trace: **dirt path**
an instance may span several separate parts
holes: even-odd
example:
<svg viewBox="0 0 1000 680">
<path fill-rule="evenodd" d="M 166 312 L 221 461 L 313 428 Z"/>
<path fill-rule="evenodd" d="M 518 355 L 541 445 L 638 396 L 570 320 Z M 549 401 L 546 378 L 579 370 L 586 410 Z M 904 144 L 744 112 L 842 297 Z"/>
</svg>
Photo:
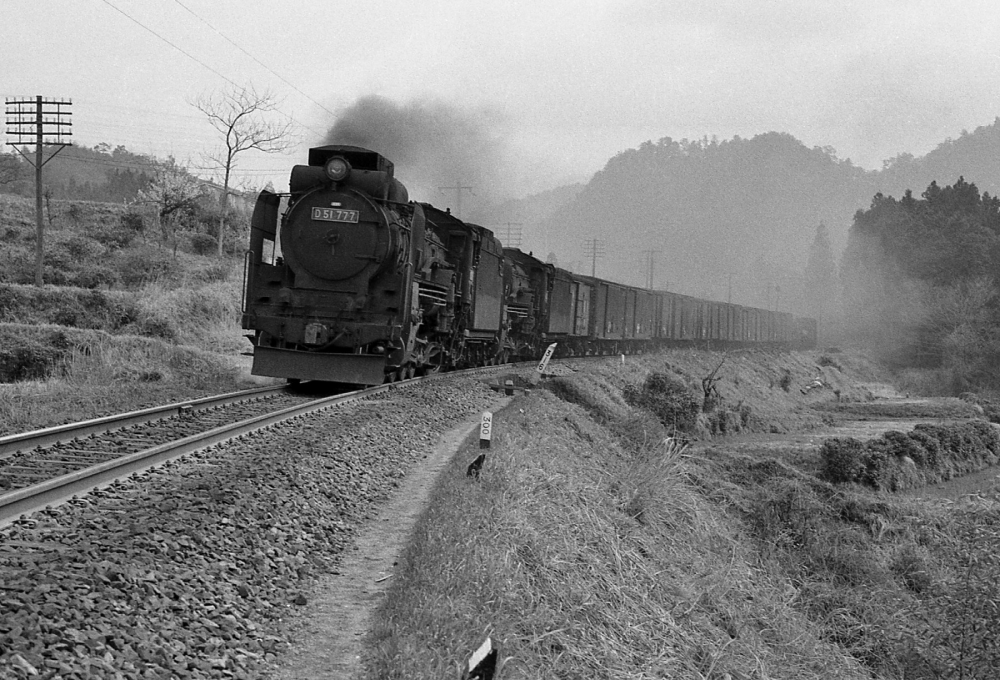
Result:
<svg viewBox="0 0 1000 680">
<path fill-rule="evenodd" d="M 279 660 L 280 664 L 273 677 L 283 680 L 338 680 L 356 677 L 361 672 L 360 659 L 363 638 L 368 629 L 370 615 L 387 589 L 393 575 L 393 568 L 417 521 L 426 507 L 438 476 L 466 438 L 478 428 L 479 418 L 465 422 L 445 433 L 425 461 L 405 477 L 395 495 L 382 509 L 377 517 L 361 528 L 355 545 L 346 555 L 337 572 L 321 579 L 314 592 L 321 594 L 296 613 L 305 624 L 298 642 Z M 495 412 L 502 409 L 510 399 L 503 399 L 494 405 Z"/>
</svg>

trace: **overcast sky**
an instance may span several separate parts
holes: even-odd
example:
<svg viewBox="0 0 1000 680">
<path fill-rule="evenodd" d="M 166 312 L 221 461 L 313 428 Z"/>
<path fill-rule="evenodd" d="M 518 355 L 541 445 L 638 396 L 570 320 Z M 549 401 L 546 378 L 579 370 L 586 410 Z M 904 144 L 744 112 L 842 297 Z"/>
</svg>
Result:
<svg viewBox="0 0 1000 680">
<path fill-rule="evenodd" d="M 523 193 L 587 179 L 617 152 L 651 139 L 749 136 L 770 131 L 789 132 L 809 146 L 832 146 L 839 156 L 869 169 L 902 152 L 922 155 L 947 138 L 992 122 L 1000 112 L 1000 7 L 991 1 L 905 0 L 548 0 L 402 0 L 266 2 L 255 0 L 0 0 L 5 25 L 0 50 L 0 88 L 5 96 L 53 96 L 73 98 L 74 139 L 89 146 L 104 142 L 197 165 L 220 141 L 189 100 L 239 83 L 272 90 L 282 98 L 281 111 L 295 123 L 299 145 L 279 157 L 244 156 L 238 174 L 248 182 L 286 188 L 289 166 L 304 160 L 305 148 L 321 143 L 337 114 L 367 95 L 378 95 L 400 106 L 444 107 L 481 125 L 506 149 L 514 192 Z"/>
</svg>

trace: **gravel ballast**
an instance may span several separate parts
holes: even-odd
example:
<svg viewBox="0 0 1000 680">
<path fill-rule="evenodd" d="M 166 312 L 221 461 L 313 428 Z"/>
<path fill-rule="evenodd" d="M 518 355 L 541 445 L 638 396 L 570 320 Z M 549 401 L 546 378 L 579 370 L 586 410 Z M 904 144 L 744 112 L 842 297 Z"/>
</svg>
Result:
<svg viewBox="0 0 1000 680">
<path fill-rule="evenodd" d="M 379 396 L 290 421 L 133 478 L 0 531 L 0 678 L 256 678 L 288 647 L 289 622 L 298 606 L 308 602 L 319 576 L 335 572 L 343 551 L 351 544 L 357 529 L 392 492 L 406 472 L 428 454 L 441 433 L 502 398 L 476 378 L 452 378 L 393 390 Z"/>
</svg>

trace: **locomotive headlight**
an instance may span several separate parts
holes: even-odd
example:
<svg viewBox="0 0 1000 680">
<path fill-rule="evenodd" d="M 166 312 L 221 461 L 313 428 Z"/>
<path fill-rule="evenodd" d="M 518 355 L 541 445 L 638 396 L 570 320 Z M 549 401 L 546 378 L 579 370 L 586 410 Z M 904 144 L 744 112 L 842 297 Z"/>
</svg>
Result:
<svg viewBox="0 0 1000 680">
<path fill-rule="evenodd" d="M 325 165 L 325 172 L 328 178 L 336 182 L 343 181 L 350 173 L 351 167 L 347 160 L 340 156 L 336 156 L 329 159 Z"/>
</svg>

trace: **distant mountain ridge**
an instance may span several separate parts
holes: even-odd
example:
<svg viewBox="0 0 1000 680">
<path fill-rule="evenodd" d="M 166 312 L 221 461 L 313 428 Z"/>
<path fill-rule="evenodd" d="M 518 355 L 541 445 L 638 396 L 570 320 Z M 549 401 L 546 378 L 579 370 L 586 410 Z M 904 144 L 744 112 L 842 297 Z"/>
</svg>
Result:
<svg viewBox="0 0 1000 680">
<path fill-rule="evenodd" d="M 907 188 L 919 196 L 933 180 L 944 186 L 962 177 L 992 195 L 1000 194 L 1000 117 L 994 123 L 946 141 L 920 159 L 904 154 L 888 161 L 881 171 L 868 171 L 838 157 L 831 148 L 807 147 L 788 133 L 767 132 L 750 138 L 651 141 L 617 154 L 578 192 L 548 192 L 547 201 L 531 198 L 505 205 L 499 214 L 521 215 L 522 248 L 542 256 L 553 251 L 563 265 L 588 274 L 593 263 L 584 258 L 584 240 L 596 238 L 604 243 L 605 256 L 596 262 L 597 275 L 635 285 L 645 285 L 652 250 L 656 286 L 686 293 L 760 306 L 795 311 L 809 248 L 821 223 L 827 226 L 835 253 L 841 253 L 855 212 L 868 207 L 876 193 L 900 197 Z M 534 203 L 546 207 L 536 212 Z"/>
</svg>

